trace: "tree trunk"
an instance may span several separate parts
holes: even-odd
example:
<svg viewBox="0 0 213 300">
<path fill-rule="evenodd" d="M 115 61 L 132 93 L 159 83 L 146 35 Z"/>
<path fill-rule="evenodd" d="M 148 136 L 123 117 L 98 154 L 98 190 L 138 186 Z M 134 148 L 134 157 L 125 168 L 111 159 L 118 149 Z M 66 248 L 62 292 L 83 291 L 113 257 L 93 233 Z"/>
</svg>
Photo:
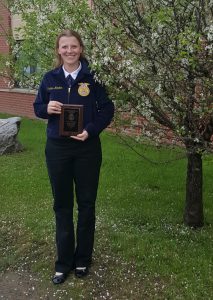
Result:
<svg viewBox="0 0 213 300">
<path fill-rule="evenodd" d="M 192 153 L 188 152 L 187 178 L 186 181 L 186 202 L 184 216 L 184 221 L 186 225 L 196 228 L 198 227 L 202 227 L 204 224 L 203 208 L 202 189 L 202 182 L 203 184 L 202 177 L 202 155 L 201 155 L 197 153 Z"/>
</svg>

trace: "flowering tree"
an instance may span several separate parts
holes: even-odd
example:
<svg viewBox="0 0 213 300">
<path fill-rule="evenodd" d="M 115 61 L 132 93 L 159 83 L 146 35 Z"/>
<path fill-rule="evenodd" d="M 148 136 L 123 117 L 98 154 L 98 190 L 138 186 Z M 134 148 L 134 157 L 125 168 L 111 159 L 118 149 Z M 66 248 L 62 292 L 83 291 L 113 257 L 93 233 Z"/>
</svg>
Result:
<svg viewBox="0 0 213 300">
<path fill-rule="evenodd" d="M 202 154 L 208 150 L 213 132 L 213 98 L 212 94 L 213 88 L 213 0 L 161 0 L 155 1 L 151 0 L 143 1 L 132 0 L 128 1 L 114 0 L 95 0 L 95 15 L 98 20 L 97 33 L 92 61 L 95 68 L 100 71 L 100 77 L 106 82 L 115 87 L 117 91 L 125 92 L 128 96 L 126 100 L 130 103 L 132 107 L 157 128 L 161 126 L 162 131 L 171 130 L 176 138 L 184 144 L 188 160 L 186 187 L 186 202 L 184 216 L 184 220 L 187 225 L 197 227 L 203 225 L 202 182 Z"/>
<path fill-rule="evenodd" d="M 109 0 L 94 0 L 94 10 L 89 9 L 86 1 L 48 1 L 37 0 L 31 1 L 21 0 L 10 1 L 11 9 L 22 14 L 25 24 L 23 45 L 19 46 L 18 51 L 24 53 L 22 63 L 27 64 L 36 63 L 38 72 L 30 83 L 35 86 L 40 75 L 45 70 L 51 68 L 53 42 L 58 31 L 65 27 L 71 27 L 83 34 L 89 59 L 98 79 L 105 83 L 116 101 L 117 107 L 129 105 L 132 111 L 140 114 L 146 121 L 144 125 L 158 130 L 150 132 L 155 139 L 160 128 L 161 134 L 170 130 L 175 138 L 185 146 L 188 161 L 186 187 L 186 202 L 184 214 L 184 220 L 187 225 L 195 227 L 203 226 L 204 221 L 203 212 L 202 189 L 202 156 L 204 152 L 209 150 L 210 143 L 213 132 L 212 102 L 213 48 L 213 0 L 207 0 Z M 17 76 L 20 78 L 20 65 L 16 64 Z M 147 127 L 143 131 L 147 133 Z"/>
<path fill-rule="evenodd" d="M 37 0 L 33 1 L 21 0 L 1 0 L 6 2 L 12 14 L 19 14 L 23 21 L 22 26 L 16 29 L 16 32 L 19 37 L 18 40 L 13 40 L 10 35 L 10 42 L 12 51 L 12 55 L 7 63 L 14 70 L 11 73 L 11 84 L 18 81 L 20 87 L 25 86 L 36 88 L 44 72 L 53 67 L 54 46 L 55 38 L 60 31 L 65 28 L 74 28 L 81 33 L 83 33 L 82 27 L 84 24 L 84 18 L 91 18 L 86 14 L 91 14 L 91 11 L 86 0 L 81 1 L 69 0 L 60 1 L 56 0 Z M 29 67 L 36 70 L 32 76 L 27 72 Z"/>
</svg>

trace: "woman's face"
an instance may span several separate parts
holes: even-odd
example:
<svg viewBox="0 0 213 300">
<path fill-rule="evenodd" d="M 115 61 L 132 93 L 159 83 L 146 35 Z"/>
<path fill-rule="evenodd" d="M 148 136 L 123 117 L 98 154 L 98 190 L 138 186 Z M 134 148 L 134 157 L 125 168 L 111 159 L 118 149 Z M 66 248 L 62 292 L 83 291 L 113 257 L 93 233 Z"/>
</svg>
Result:
<svg viewBox="0 0 213 300">
<path fill-rule="evenodd" d="M 61 57 L 63 61 L 64 66 L 71 67 L 78 67 L 80 56 L 83 50 L 77 38 L 73 36 L 69 37 L 65 36 L 62 36 L 59 41 L 59 44 L 58 53 Z"/>
</svg>

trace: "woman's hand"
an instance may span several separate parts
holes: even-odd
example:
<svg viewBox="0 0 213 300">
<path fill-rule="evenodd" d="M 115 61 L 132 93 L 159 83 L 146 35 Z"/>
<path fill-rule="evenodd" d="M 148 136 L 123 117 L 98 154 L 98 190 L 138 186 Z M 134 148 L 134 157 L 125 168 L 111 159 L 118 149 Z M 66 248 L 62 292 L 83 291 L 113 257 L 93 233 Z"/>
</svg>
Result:
<svg viewBox="0 0 213 300">
<path fill-rule="evenodd" d="M 47 109 L 47 113 L 50 114 L 61 114 L 61 106 L 64 105 L 60 102 L 56 101 L 50 101 L 48 104 Z"/>
<path fill-rule="evenodd" d="M 88 137 L 89 135 L 87 131 L 85 130 L 84 129 L 82 133 L 75 136 L 70 136 L 71 138 L 81 141 L 85 141 Z"/>
</svg>

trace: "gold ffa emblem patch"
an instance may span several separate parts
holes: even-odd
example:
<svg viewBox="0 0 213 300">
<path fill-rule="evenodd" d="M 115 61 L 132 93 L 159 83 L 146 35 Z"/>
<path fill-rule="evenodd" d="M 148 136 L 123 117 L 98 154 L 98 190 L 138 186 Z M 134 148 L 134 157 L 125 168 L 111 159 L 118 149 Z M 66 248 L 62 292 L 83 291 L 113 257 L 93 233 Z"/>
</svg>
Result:
<svg viewBox="0 0 213 300">
<path fill-rule="evenodd" d="M 89 86 L 88 88 L 89 83 L 79 83 L 79 86 L 78 91 L 79 95 L 84 96 L 88 96 L 90 92 Z"/>
</svg>

